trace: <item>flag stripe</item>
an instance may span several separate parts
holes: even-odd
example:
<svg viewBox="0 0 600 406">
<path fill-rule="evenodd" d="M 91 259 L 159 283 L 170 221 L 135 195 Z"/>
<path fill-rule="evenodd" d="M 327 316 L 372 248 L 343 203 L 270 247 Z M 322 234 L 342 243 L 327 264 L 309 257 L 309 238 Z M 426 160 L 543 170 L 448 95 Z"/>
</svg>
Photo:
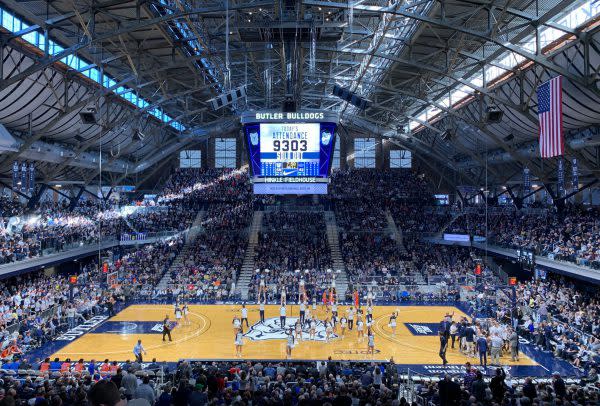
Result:
<svg viewBox="0 0 600 406">
<path fill-rule="evenodd" d="M 562 76 L 557 76 L 539 86 L 537 90 L 538 102 L 539 136 L 540 153 L 542 158 L 547 158 L 564 155 L 564 138 L 562 116 Z"/>
</svg>

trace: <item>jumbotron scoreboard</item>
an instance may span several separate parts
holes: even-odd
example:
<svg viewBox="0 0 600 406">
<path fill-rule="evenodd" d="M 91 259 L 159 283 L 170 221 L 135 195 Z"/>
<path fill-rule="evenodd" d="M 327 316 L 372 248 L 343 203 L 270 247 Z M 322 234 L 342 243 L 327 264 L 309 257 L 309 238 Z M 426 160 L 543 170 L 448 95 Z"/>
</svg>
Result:
<svg viewBox="0 0 600 406">
<path fill-rule="evenodd" d="M 253 176 L 254 194 L 326 194 L 332 156 L 335 146 L 338 115 L 334 113 L 321 111 L 283 112 L 268 111 L 270 112 L 250 112 L 242 114 L 241 120 L 245 137 L 247 141 L 249 162 Z"/>
</svg>

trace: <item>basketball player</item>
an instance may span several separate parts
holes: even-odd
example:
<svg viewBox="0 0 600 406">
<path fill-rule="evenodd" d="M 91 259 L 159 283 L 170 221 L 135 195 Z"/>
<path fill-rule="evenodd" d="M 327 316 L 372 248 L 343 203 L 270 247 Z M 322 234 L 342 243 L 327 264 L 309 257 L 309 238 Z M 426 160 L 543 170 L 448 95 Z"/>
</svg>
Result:
<svg viewBox="0 0 600 406">
<path fill-rule="evenodd" d="M 287 359 L 291 359 L 292 355 L 292 350 L 295 344 L 295 341 L 293 333 L 291 327 L 288 332 L 287 342 L 286 347 L 286 357 Z"/>
<path fill-rule="evenodd" d="M 369 328 L 367 332 L 368 340 L 367 356 L 369 354 L 374 355 L 374 349 L 375 345 L 374 338 L 374 334 L 371 328 Z"/>
<path fill-rule="evenodd" d="M 316 296 L 313 295 L 312 302 L 312 308 L 313 312 L 316 312 L 317 308 L 317 303 Z"/>
<path fill-rule="evenodd" d="M 235 334 L 235 339 L 234 339 L 236 351 L 236 357 L 242 358 L 243 339 L 243 329 L 240 327 Z"/>
<path fill-rule="evenodd" d="M 259 307 L 260 321 L 262 323 L 264 323 L 265 319 L 265 305 L 264 301 L 260 301 Z"/>
<path fill-rule="evenodd" d="M 282 304 L 280 308 L 280 326 L 281 328 L 285 328 L 286 320 L 286 308 L 285 304 Z"/>
<path fill-rule="evenodd" d="M 241 325 L 243 326 L 245 320 L 245 322 L 247 327 L 249 327 L 248 318 L 248 311 L 244 304 L 242 304 L 241 313 Z"/>
<path fill-rule="evenodd" d="M 188 319 L 189 309 L 187 303 L 184 303 L 182 310 L 183 314 L 184 322 L 185 325 L 190 325 L 189 318 Z"/>
<path fill-rule="evenodd" d="M 389 322 L 388 326 L 391 328 L 392 332 L 392 336 L 395 336 L 396 334 L 397 323 L 396 318 L 397 320 L 397 316 L 396 312 L 393 312 L 389 320 Z"/>
<path fill-rule="evenodd" d="M 324 290 L 322 296 L 322 310 L 327 308 L 327 290 Z"/>
<path fill-rule="evenodd" d="M 364 324 L 361 317 L 359 316 L 357 319 L 357 331 L 358 341 L 361 342 L 363 341 L 364 337 Z"/>
<path fill-rule="evenodd" d="M 306 301 L 301 301 L 299 305 L 299 319 L 301 326 L 303 326 L 305 321 L 305 314 L 307 305 Z"/>
<path fill-rule="evenodd" d="M 165 336 L 168 336 L 170 342 L 171 341 L 172 341 L 171 333 L 171 329 L 170 320 L 168 315 L 166 315 L 164 320 L 163 321 L 162 341 L 164 342 L 165 340 Z"/>
<path fill-rule="evenodd" d="M 367 324 L 370 325 L 372 324 L 372 310 L 373 312 L 372 306 L 368 306 L 367 308 L 366 319 Z"/>
<path fill-rule="evenodd" d="M 348 322 L 348 330 L 351 331 L 353 327 L 354 323 L 354 309 L 351 305 L 350 307 L 347 311 L 348 317 L 347 316 Z"/>
</svg>

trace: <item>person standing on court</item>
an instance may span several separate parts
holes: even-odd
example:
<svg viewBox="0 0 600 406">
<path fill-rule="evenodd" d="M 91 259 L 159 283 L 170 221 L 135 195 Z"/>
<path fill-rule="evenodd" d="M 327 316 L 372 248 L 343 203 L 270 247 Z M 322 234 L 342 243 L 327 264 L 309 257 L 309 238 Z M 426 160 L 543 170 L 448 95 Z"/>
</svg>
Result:
<svg viewBox="0 0 600 406">
<path fill-rule="evenodd" d="M 259 308 L 260 322 L 263 323 L 264 323 L 265 319 L 265 305 L 264 301 L 260 301 Z"/>
<path fill-rule="evenodd" d="M 248 318 L 248 311 L 244 304 L 242 304 L 241 313 L 241 325 L 243 326 L 245 320 L 245 322 L 247 327 L 249 327 Z"/>
<path fill-rule="evenodd" d="M 448 362 L 446 358 L 446 354 L 448 342 L 448 338 L 446 334 L 442 331 L 440 329 L 439 333 L 440 345 L 439 355 L 443 362 L 444 367 Z"/>
<path fill-rule="evenodd" d="M 519 337 L 515 329 L 514 331 L 514 328 L 509 336 L 509 343 L 511 356 L 511 360 L 514 361 L 519 361 Z"/>
<path fill-rule="evenodd" d="M 167 336 L 169 337 L 169 341 L 172 341 L 171 332 L 171 327 L 170 320 L 168 315 L 166 315 L 164 320 L 163 321 L 162 341 L 165 341 L 165 337 Z"/>
<path fill-rule="evenodd" d="M 137 361 L 137 362 L 141 363 L 143 362 L 143 358 L 142 354 L 146 355 L 147 353 L 143 347 L 141 339 L 139 339 L 134 347 L 133 352 Z"/>
<path fill-rule="evenodd" d="M 354 309 L 351 305 L 350 307 L 347 311 L 348 317 L 347 316 L 348 322 L 348 330 L 352 330 L 354 323 Z"/>
<path fill-rule="evenodd" d="M 487 356 L 488 344 L 487 339 L 486 337 L 482 335 L 478 339 L 476 343 L 477 349 L 479 354 L 480 364 L 481 365 L 485 368 L 487 367 Z"/>
<path fill-rule="evenodd" d="M 280 326 L 281 328 L 285 328 L 286 320 L 286 308 L 285 304 L 282 304 L 280 308 Z"/>
<path fill-rule="evenodd" d="M 300 302 L 299 311 L 299 317 L 300 325 L 303 326 L 305 321 L 305 313 L 307 304 L 306 301 L 301 300 Z"/>
<path fill-rule="evenodd" d="M 491 361 L 493 365 L 500 365 L 500 355 L 502 350 L 503 344 L 504 344 L 502 339 L 497 335 L 493 335 L 491 338 L 491 355 L 492 361 Z"/>
</svg>

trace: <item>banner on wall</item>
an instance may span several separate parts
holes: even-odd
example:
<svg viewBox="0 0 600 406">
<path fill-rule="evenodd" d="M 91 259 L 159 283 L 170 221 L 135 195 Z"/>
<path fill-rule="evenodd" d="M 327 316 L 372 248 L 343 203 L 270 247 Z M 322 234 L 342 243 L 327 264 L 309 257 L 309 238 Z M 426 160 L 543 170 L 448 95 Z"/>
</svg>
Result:
<svg viewBox="0 0 600 406">
<path fill-rule="evenodd" d="M 564 190 L 565 192 L 564 183 L 564 162 L 561 156 L 558 158 L 557 177 L 557 187 L 558 197 L 560 197 L 564 196 Z"/>
<path fill-rule="evenodd" d="M 572 166 L 572 191 L 577 191 L 579 182 L 578 179 L 578 166 L 577 159 L 573 157 Z"/>
<path fill-rule="evenodd" d="M 32 195 L 35 189 L 35 166 L 33 162 L 31 162 L 29 166 L 29 191 Z"/>
<path fill-rule="evenodd" d="M 531 188 L 531 182 L 530 171 L 528 167 L 524 167 L 523 172 L 523 184 L 524 190 L 527 194 Z"/>
<path fill-rule="evenodd" d="M 15 190 L 17 190 L 18 185 L 19 171 L 19 165 L 18 161 L 14 161 L 13 165 L 12 188 Z"/>
<path fill-rule="evenodd" d="M 21 167 L 21 182 L 20 189 L 23 193 L 27 192 L 28 171 L 28 167 L 26 162 L 22 162 Z"/>
</svg>

